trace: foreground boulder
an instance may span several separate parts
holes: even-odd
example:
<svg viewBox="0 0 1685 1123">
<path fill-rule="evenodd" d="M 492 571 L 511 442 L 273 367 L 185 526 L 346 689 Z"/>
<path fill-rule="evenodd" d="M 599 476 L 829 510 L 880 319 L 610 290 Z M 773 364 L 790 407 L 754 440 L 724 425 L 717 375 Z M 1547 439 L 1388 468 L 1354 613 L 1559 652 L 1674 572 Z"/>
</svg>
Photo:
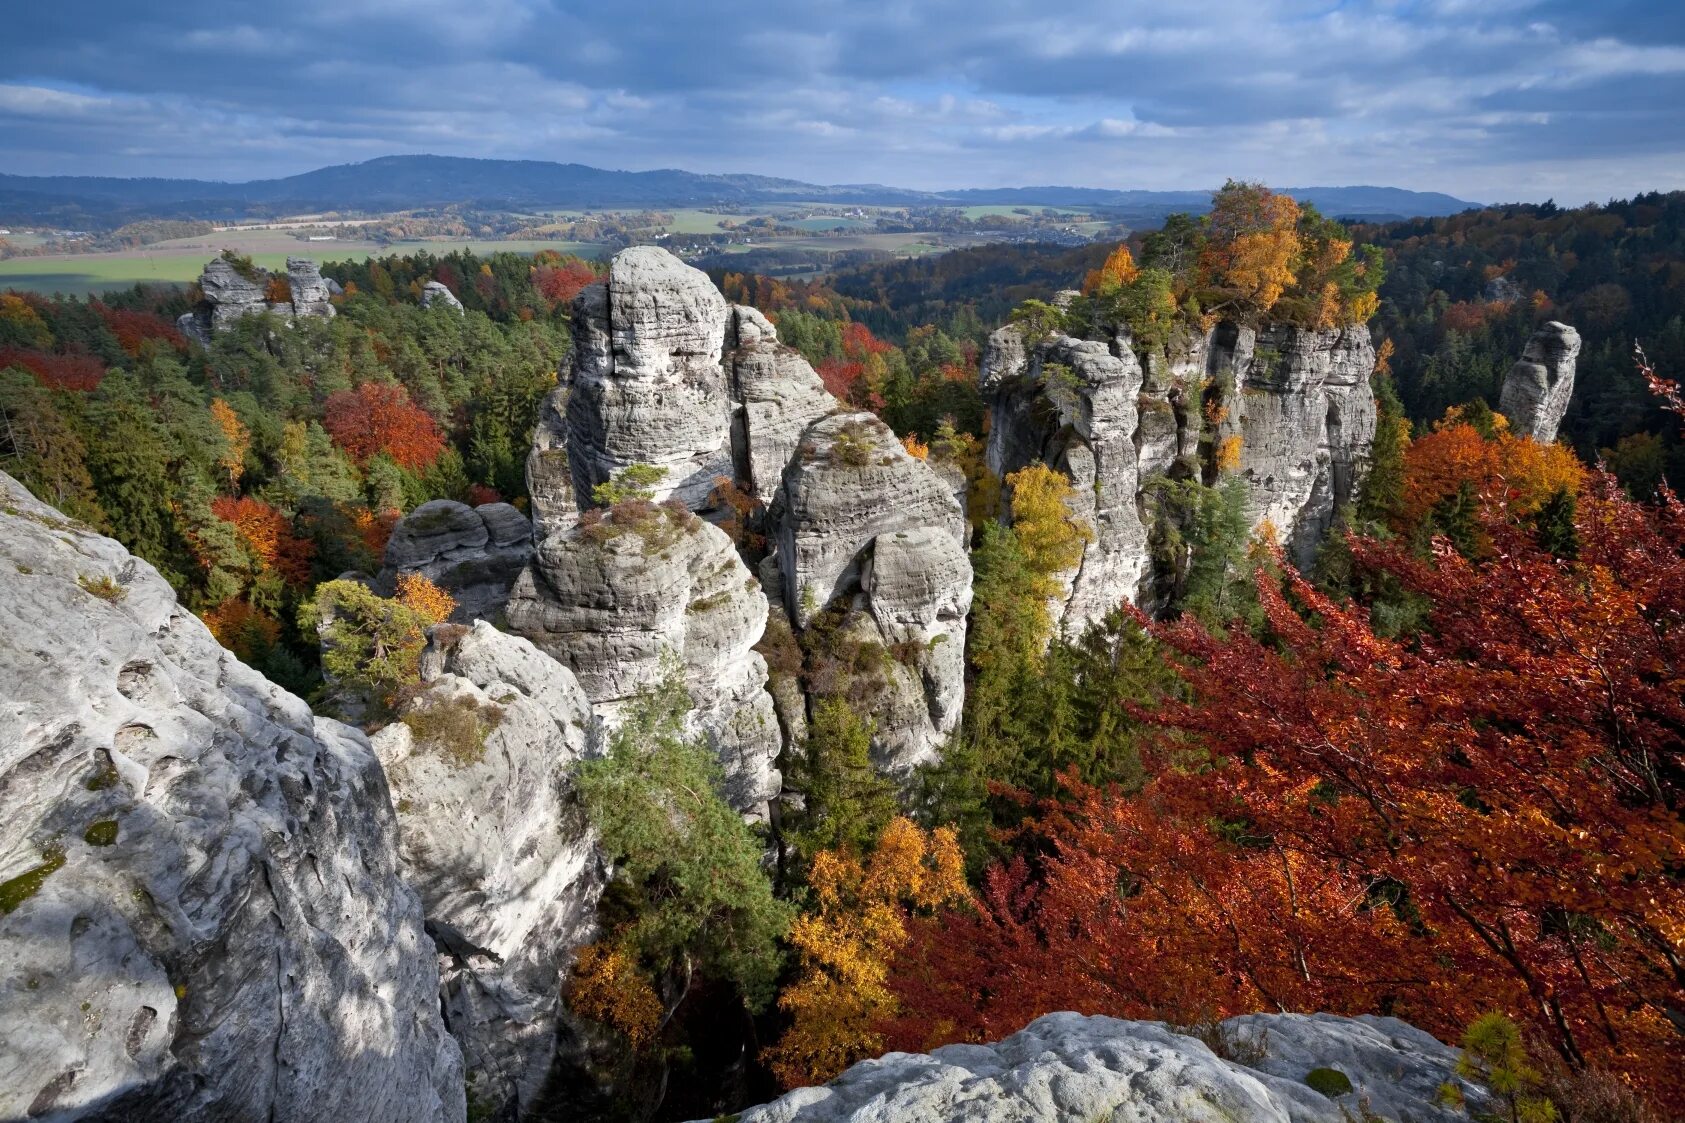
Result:
<svg viewBox="0 0 1685 1123">
<path fill-rule="evenodd" d="M 741 1123 L 1220 1123 L 1344 1123 L 1373 1116 L 1416 1123 L 1451 1123 L 1469 1116 L 1437 1105 L 1436 1091 L 1445 1081 L 1460 1085 L 1477 1107 L 1483 1094 L 1455 1077 L 1457 1052 L 1395 1018 L 1258 1015 L 1222 1022 L 1217 1037 L 1238 1060 L 1223 1059 L 1197 1038 L 1176 1033 L 1161 1024 L 1057 1012 L 992 1045 L 951 1045 L 927 1055 L 894 1053 L 855 1065 L 828 1086 L 800 1089 L 734 1117 Z"/>
<path fill-rule="evenodd" d="M 1526 345 L 1522 358 L 1515 363 L 1502 385 L 1498 410 L 1509 420 L 1512 432 L 1518 436 L 1527 436 L 1541 443 L 1553 443 L 1571 399 L 1581 341 L 1576 328 L 1552 320 L 1535 331 Z"/>
<path fill-rule="evenodd" d="M 402 873 L 421 898 L 440 962 L 441 1004 L 448 1029 L 463 1048 L 471 1106 L 479 1113 L 520 1115 L 537 1097 L 555 1051 L 558 994 L 574 948 L 588 940 L 604 879 L 589 826 L 570 782 L 571 770 L 593 745 L 595 721 L 589 701 L 569 671 L 525 641 L 478 620 L 470 629 L 448 624 L 435 628 L 422 661 L 423 690 L 406 704 L 404 719 L 380 730 L 371 740 L 387 772 L 398 816 Z"/>
<path fill-rule="evenodd" d="M 0 825 L 0 1072 L 0 1118 L 149 1120 L 408 1121 L 460 1120 L 464 1113 L 462 1056 L 440 1018 L 437 970 L 419 902 L 399 876 L 395 825 L 385 775 L 361 732 L 322 717 L 224 651 L 152 568 L 112 541 L 71 523 L 0 473 L 0 783 L 6 814 Z"/>
</svg>

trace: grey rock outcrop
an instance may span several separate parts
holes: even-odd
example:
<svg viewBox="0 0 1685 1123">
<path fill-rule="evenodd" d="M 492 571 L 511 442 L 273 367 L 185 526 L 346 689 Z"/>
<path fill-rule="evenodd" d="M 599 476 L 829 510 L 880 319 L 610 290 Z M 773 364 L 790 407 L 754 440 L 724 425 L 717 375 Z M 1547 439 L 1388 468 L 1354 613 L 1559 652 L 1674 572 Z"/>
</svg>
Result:
<svg viewBox="0 0 1685 1123">
<path fill-rule="evenodd" d="M 288 257 L 287 262 L 287 273 L 293 315 L 330 318 L 337 314 L 337 310 L 330 300 L 331 293 L 328 284 L 321 274 L 319 264 L 312 260 Z"/>
<path fill-rule="evenodd" d="M 736 305 L 731 311 L 731 325 L 728 335 L 731 392 L 735 405 L 731 445 L 734 453 L 734 469 L 739 486 L 762 503 L 770 503 L 778 491 L 783 474 L 808 426 L 839 408 L 839 403 L 825 388 L 817 373 L 797 351 L 779 344 L 774 326 L 756 309 Z"/>
<path fill-rule="evenodd" d="M 516 578 L 531 558 L 533 523 L 517 509 L 506 503 L 485 504 L 475 509 L 455 501 L 442 499 L 426 502 L 398 521 L 387 543 L 383 566 L 374 586 L 385 597 L 393 594 L 397 576 L 419 573 L 453 596 L 458 604 L 450 619 L 462 623 L 495 616 L 507 599 Z"/>
<path fill-rule="evenodd" d="M 881 421 L 845 410 L 801 354 L 779 342 L 774 324 L 754 308 L 729 306 L 705 275 L 656 247 L 634 247 L 614 256 L 604 280 L 581 291 L 573 307 L 573 350 L 541 414 L 527 465 L 539 554 L 510 605 L 511 624 L 573 667 L 603 716 L 654 676 L 659 650 L 696 646 L 675 624 L 685 603 L 710 605 L 716 594 L 692 587 L 698 567 L 678 557 L 644 569 L 610 550 L 611 565 L 597 560 L 606 526 L 576 534 L 582 516 L 593 521 L 594 489 L 636 463 L 664 469 L 653 498 L 672 499 L 714 521 L 732 520 L 772 544 L 777 558 L 760 570 L 779 586 L 770 593 L 798 631 L 833 602 L 848 616 L 842 627 L 858 641 L 893 648 L 904 657 L 885 673 L 871 713 L 880 765 L 899 774 L 931 756 L 956 723 L 963 689 L 963 646 L 971 583 L 962 503 L 964 487 L 911 456 Z M 739 798 L 776 791 L 776 779 L 760 759 L 770 746 L 762 737 L 798 738 L 805 724 L 789 677 L 779 684 L 781 721 L 771 722 L 761 658 L 748 652 L 761 628 L 732 625 L 725 656 L 685 657 L 694 698 L 718 710 L 704 725 L 738 731 L 717 737 Z M 736 513 L 718 501 L 720 480 L 732 483 L 753 509 Z M 875 543 L 891 532 L 908 535 L 916 550 L 888 546 L 874 569 Z M 755 581 L 740 565 L 731 580 Z"/>
<path fill-rule="evenodd" d="M 577 520 L 580 506 L 576 499 L 568 449 L 568 429 L 565 415 L 568 391 L 564 385 L 549 393 L 541 405 L 531 448 L 525 466 L 525 477 L 532 513 L 534 537 L 540 541 L 551 533 L 565 530 Z"/>
<path fill-rule="evenodd" d="M 462 1056 L 439 1017 L 437 970 L 416 895 L 399 878 L 395 824 L 384 773 L 363 734 L 312 712 L 222 649 L 151 566 L 34 500 L 13 480 L 0 474 L 0 787 L 8 813 L 0 824 L 0 879 L 7 887 L 0 936 L 0 1118 L 161 1120 L 227 1119 L 416 1121 L 461 1120 L 464 1112 Z"/>
<path fill-rule="evenodd" d="M 267 300 L 270 273 L 255 268 L 250 275 L 244 274 L 226 259 L 219 257 L 206 264 L 198 281 L 201 297 L 192 310 L 178 317 L 177 327 L 187 337 L 208 348 L 215 334 L 225 330 L 246 315 L 272 311 L 290 320 L 295 317 L 331 318 L 338 312 L 330 300 L 330 291 L 315 261 L 299 258 L 287 258 L 288 301 L 272 303 Z"/>
<path fill-rule="evenodd" d="M 774 1102 L 739 1113 L 738 1123 L 1103 1123 L 1350 1123 L 1364 1098 L 1382 1118 L 1424 1123 L 1452 1123 L 1468 1116 L 1437 1104 L 1434 1091 L 1445 1081 L 1461 1085 L 1476 1104 L 1484 1094 L 1455 1076 L 1457 1052 L 1395 1018 L 1256 1015 L 1223 1023 L 1223 1030 L 1262 1038 L 1264 1057 L 1249 1065 L 1222 1059 L 1203 1043 L 1159 1024 L 1056 1012 L 993 1045 L 950 1045 L 927 1055 L 894 1053 L 855 1065 L 827 1086 L 796 1089 Z M 1349 1079 L 1354 1091 L 1331 1098 L 1305 1084 L 1306 1074 L 1318 1067 L 1334 1067 Z"/>
<path fill-rule="evenodd" d="M 419 894 L 438 950 L 442 1006 L 448 1029 L 463 1048 L 469 1091 L 478 1110 L 519 1114 L 534 1101 L 554 1056 L 558 993 L 574 949 L 589 939 L 603 879 L 589 827 L 572 789 L 569 770 L 592 749 L 595 722 L 590 703 L 570 672 L 527 642 L 478 620 L 469 631 L 449 625 L 436 628 L 422 662 L 424 689 L 405 709 L 422 718 L 435 707 L 453 707 L 479 724 L 484 744 L 432 742 L 401 721 L 376 732 L 371 741 L 386 771 L 397 810 L 402 872 Z"/>
<path fill-rule="evenodd" d="M 585 287 L 573 306 L 573 347 L 568 408 L 570 466 L 582 506 L 597 487 L 631 464 L 648 464 L 666 471 L 654 490 L 657 500 L 676 495 L 694 508 L 703 504 L 717 477 L 733 475 L 730 451 L 731 404 L 722 359 L 729 307 L 707 276 L 657 247 L 633 247 L 614 255 L 605 281 Z"/>
<path fill-rule="evenodd" d="M 853 639 L 904 652 L 908 658 L 889 662 L 874 712 L 874 755 L 881 770 L 903 778 L 917 765 L 932 760 L 957 724 L 963 693 L 963 650 L 972 592 L 964 516 L 948 483 L 907 452 L 888 427 L 870 414 L 834 413 L 807 427 L 768 514 L 776 536 L 780 589 L 789 618 L 799 628 L 808 628 L 818 613 L 832 606 L 845 612 L 841 628 Z"/>
<path fill-rule="evenodd" d="M 539 544 L 532 562 L 518 578 L 505 611 L 511 627 L 571 670 L 599 713 L 612 727 L 631 698 L 662 680 L 667 659 L 677 658 L 695 707 L 691 718 L 718 751 L 726 774 L 726 795 L 737 809 L 759 816 L 781 786 L 774 762 L 781 745 L 762 658 L 753 648 L 766 624 L 767 600 L 726 534 L 676 503 L 648 504 L 599 512 Z"/>
<path fill-rule="evenodd" d="M 1376 358 L 1367 331 L 1361 327 L 1315 331 L 1279 326 L 1260 329 L 1221 323 L 1207 333 L 1179 333 L 1166 348 L 1139 355 L 1127 330 L 1115 329 L 1106 340 L 1080 340 L 1060 333 L 1031 342 L 1015 324 L 991 334 L 982 360 L 981 385 L 992 406 L 988 466 L 1003 477 L 1031 463 L 1046 463 L 1072 478 L 1074 512 L 1094 534 L 1057 607 L 1061 623 L 1074 634 L 1125 602 L 1150 602 L 1153 481 L 1161 479 L 1211 480 L 1215 449 L 1238 449 L 1234 471 L 1247 485 L 1247 513 L 1254 527 L 1271 522 L 1297 562 L 1308 565 L 1338 506 L 1357 498 L 1375 430 L 1375 409 L 1369 382 Z"/>
<path fill-rule="evenodd" d="M 446 285 L 436 280 L 429 280 L 422 287 L 420 301 L 424 308 L 431 308 L 435 306 L 448 307 L 460 313 L 464 312 L 464 307 L 459 299 Z"/>
<path fill-rule="evenodd" d="M 1540 443 L 1554 442 L 1572 395 L 1581 340 L 1576 328 L 1552 320 L 1536 331 L 1528 341 L 1521 359 L 1514 364 L 1501 387 L 1499 410 L 1510 421 L 1511 431 L 1518 436 L 1527 436 Z"/>
<path fill-rule="evenodd" d="M 1338 506 L 1355 499 L 1367 468 L 1376 425 L 1376 410 L 1369 380 L 1375 364 L 1374 349 L 1366 326 L 1319 330 L 1275 326 L 1256 331 L 1219 324 L 1210 347 L 1213 377 L 1227 380 L 1227 418 L 1217 429 L 1217 441 L 1240 437 L 1238 473 L 1249 487 L 1248 513 L 1255 528 L 1268 519 L 1298 566 L 1309 566 Z"/>
<path fill-rule="evenodd" d="M 1055 616 L 1073 635 L 1135 595 L 1147 567 L 1147 532 L 1139 510 L 1140 475 L 1137 458 L 1138 402 L 1145 376 L 1133 352 L 1125 346 L 1115 353 L 1104 343 L 1058 335 L 1028 346 L 1017 326 L 1007 326 L 991 334 L 981 368 L 982 387 L 991 400 L 992 420 L 987 456 L 990 469 L 1002 478 L 1038 461 L 1066 473 L 1073 481 L 1073 513 L 1087 524 L 1093 536 L 1076 571 L 1065 577 L 1067 590 Z"/>
</svg>

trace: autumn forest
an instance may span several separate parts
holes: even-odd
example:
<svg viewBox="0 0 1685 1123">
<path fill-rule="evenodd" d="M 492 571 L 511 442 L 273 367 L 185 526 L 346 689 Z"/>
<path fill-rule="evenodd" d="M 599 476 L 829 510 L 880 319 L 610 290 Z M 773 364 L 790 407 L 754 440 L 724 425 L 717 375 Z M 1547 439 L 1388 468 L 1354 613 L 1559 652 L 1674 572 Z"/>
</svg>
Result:
<svg viewBox="0 0 1685 1123">
<path fill-rule="evenodd" d="M 1468 1051 L 1474 1073 L 1508 1096 L 1504 1119 L 1640 1123 L 1685 1115 L 1685 505 L 1685 194 L 1656 194 L 1576 209 L 1521 204 L 1390 223 L 1344 223 L 1256 184 L 1230 183 L 1206 216 L 1177 215 L 1118 244 L 979 246 L 797 279 L 715 269 L 725 300 L 759 309 L 840 402 L 884 421 L 910 455 L 964 480 L 972 585 L 961 717 L 939 760 L 899 783 L 873 769 L 870 699 L 895 651 L 860 642 L 832 605 L 795 633 L 776 610 L 756 650 L 809 700 L 805 738 L 779 761 L 791 799 L 771 821 L 747 823 L 716 794 L 718 765 L 687 728 L 683 684 L 648 691 L 577 777 L 579 800 L 613 869 L 595 937 L 568 968 L 566 1006 L 598 1050 L 595 1079 L 567 1089 L 605 1118 L 687 1119 L 826 1080 L 882 1052 L 997 1040 L 1054 1010 L 1159 1020 L 1209 1036 L 1222 1018 L 1262 1010 L 1394 1015 Z M 421 653 L 456 603 L 424 578 L 379 596 L 346 575 L 377 573 L 398 520 L 435 498 L 531 509 L 526 465 L 536 419 L 570 349 L 574 300 L 606 265 L 546 249 L 535 254 L 422 253 L 323 265 L 336 288 L 333 318 L 246 316 L 201 347 L 175 326 L 201 292 L 149 286 L 82 299 L 0 292 L 0 467 L 39 498 L 148 560 L 225 648 L 281 686 L 370 730 L 398 718 L 419 682 Z M 1015 323 L 1028 341 L 1119 324 L 1147 357 L 1219 323 L 1367 334 L 1377 356 L 1368 476 L 1305 566 L 1273 528 L 1247 520 L 1220 395 L 1193 404 L 1187 466 L 1147 496 L 1156 583 L 1079 633 L 1054 611 L 1092 539 L 1065 473 L 1040 464 L 997 475 L 985 453 L 992 421 L 978 369 L 989 332 Z M 1571 323 L 1583 340 L 1574 397 L 1554 443 L 1518 433 L 1499 408 L 1503 378 L 1540 325 Z M 682 525 L 634 471 L 600 486 L 595 527 Z M 716 507 L 751 573 L 768 552 L 763 504 L 722 478 Z M 429 281 L 448 288 L 462 308 L 420 302 Z"/>
</svg>

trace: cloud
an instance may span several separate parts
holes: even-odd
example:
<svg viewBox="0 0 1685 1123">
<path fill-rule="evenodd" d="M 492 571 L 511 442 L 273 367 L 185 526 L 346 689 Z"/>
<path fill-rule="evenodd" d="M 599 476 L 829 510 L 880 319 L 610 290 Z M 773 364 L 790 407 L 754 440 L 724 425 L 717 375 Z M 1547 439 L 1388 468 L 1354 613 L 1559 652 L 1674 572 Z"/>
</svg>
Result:
<svg viewBox="0 0 1685 1123">
<path fill-rule="evenodd" d="M 1685 7 L 1634 0 L 1288 0 L 1072 0 L 1056 6 L 1016 0 L 835 0 L 770 9 L 758 0 L 632 0 L 616 5 L 542 0 L 295 0 L 284 6 L 245 0 L 167 12 L 119 0 L 58 0 L 11 11 L 0 49 L 0 161 L 11 172 L 256 178 L 397 152 L 570 160 L 610 167 L 745 171 L 830 182 L 876 181 L 923 187 L 1062 182 L 1115 187 L 1202 187 L 1239 175 L 1283 184 L 1372 182 L 1451 191 L 1468 197 L 1588 199 L 1685 184 L 1685 41 Z"/>
</svg>

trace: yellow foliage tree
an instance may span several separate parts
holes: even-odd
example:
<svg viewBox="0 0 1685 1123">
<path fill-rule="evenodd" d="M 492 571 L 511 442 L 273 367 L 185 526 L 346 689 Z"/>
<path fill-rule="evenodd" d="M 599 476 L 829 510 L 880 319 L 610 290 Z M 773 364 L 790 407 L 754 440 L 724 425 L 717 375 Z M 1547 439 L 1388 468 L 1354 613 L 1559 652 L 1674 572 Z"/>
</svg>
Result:
<svg viewBox="0 0 1685 1123">
<path fill-rule="evenodd" d="M 1052 579 L 1055 575 L 1075 568 L 1081 561 L 1085 546 L 1094 538 L 1091 529 L 1072 515 L 1069 503 L 1075 494 L 1068 476 L 1044 464 L 1036 463 L 1008 475 L 1005 482 L 1011 489 L 1011 523 L 1029 568 L 1043 581 L 1043 595 L 1053 595 L 1055 590 Z"/>
<path fill-rule="evenodd" d="M 1246 314 L 1266 314 L 1295 279 L 1294 264 L 1302 249 L 1296 227 L 1301 213 L 1298 204 L 1289 196 L 1276 194 L 1260 184 L 1230 182 L 1213 197 L 1213 209 L 1208 219 L 1208 238 L 1199 264 L 1208 284 L 1228 293 Z"/>
<path fill-rule="evenodd" d="M 919 460 L 928 460 L 930 450 L 928 445 L 918 439 L 917 434 L 910 433 L 902 438 L 902 445 L 910 455 Z"/>
<path fill-rule="evenodd" d="M 864 860 L 847 851 L 829 850 L 816 854 L 809 877 L 816 909 L 793 924 L 789 939 L 801 957 L 801 974 L 779 998 L 779 1006 L 793 1019 L 790 1029 L 762 1058 L 786 1087 L 828 1081 L 859 1059 L 881 1052 L 883 1038 L 877 1027 L 896 1012 L 896 1001 L 886 984 L 893 956 L 908 940 L 906 921 L 911 911 L 927 913 L 968 902 L 963 854 L 950 827 L 926 832 L 900 816 L 886 825 L 870 856 Z"/>
<path fill-rule="evenodd" d="M 1139 277 L 1140 271 L 1128 247 L 1121 244 L 1107 256 L 1100 268 L 1089 272 L 1084 279 L 1082 290 L 1085 295 L 1114 292 L 1132 283 Z"/>
<path fill-rule="evenodd" d="M 615 1029 L 626 1037 L 633 1051 L 640 1052 L 655 1038 L 663 1011 L 661 1001 L 642 971 L 624 950 L 614 945 L 594 944 L 582 950 L 574 969 L 573 985 L 568 997 L 568 1006 L 575 1013 Z"/>
<path fill-rule="evenodd" d="M 226 451 L 218 462 L 227 474 L 231 487 L 237 487 L 243 472 L 244 461 L 250 446 L 250 432 L 235 412 L 221 397 L 212 401 L 210 409 L 214 422 L 223 435 L 227 446 Z"/>
<path fill-rule="evenodd" d="M 397 580 L 397 600 L 426 620 L 430 625 L 439 623 L 447 619 L 457 606 L 454 598 L 421 573 L 401 574 Z"/>
<path fill-rule="evenodd" d="M 1215 466 L 1219 472 L 1232 472 L 1240 466 L 1243 438 L 1238 434 L 1232 434 L 1219 442 L 1215 451 Z"/>
</svg>

